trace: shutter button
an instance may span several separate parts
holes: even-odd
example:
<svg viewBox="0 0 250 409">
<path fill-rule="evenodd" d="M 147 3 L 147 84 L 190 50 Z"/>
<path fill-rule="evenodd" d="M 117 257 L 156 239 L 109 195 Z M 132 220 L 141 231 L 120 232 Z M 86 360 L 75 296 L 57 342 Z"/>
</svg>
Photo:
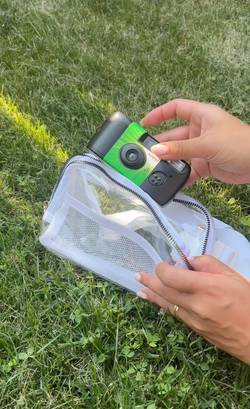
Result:
<svg viewBox="0 0 250 409">
<path fill-rule="evenodd" d="M 156 171 L 150 175 L 148 179 L 150 184 L 154 186 L 159 186 L 163 184 L 166 181 L 167 177 L 164 172 Z"/>
</svg>

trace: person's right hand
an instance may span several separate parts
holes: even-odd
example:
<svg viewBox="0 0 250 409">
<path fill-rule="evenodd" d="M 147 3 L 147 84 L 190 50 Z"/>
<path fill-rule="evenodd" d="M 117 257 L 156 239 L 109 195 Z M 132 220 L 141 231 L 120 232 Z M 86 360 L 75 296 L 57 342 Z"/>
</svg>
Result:
<svg viewBox="0 0 250 409">
<path fill-rule="evenodd" d="M 187 185 L 203 177 L 213 177 L 228 183 L 242 184 L 250 182 L 250 127 L 238 119 L 227 113 L 217 106 L 201 103 L 189 100 L 175 99 L 153 110 L 142 120 L 142 124 L 148 127 L 154 126 L 172 118 L 177 117 L 189 121 L 189 125 L 182 126 L 155 136 L 160 144 L 153 146 L 151 150 L 162 160 L 174 160 L 183 159 L 192 162 L 192 170 Z"/>
</svg>

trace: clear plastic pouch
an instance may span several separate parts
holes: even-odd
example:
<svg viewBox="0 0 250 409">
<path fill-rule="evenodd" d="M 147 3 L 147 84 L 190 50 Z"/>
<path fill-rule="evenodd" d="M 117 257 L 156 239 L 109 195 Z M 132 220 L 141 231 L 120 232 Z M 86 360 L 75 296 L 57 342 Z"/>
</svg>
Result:
<svg viewBox="0 0 250 409">
<path fill-rule="evenodd" d="M 113 282 L 130 290 L 137 292 L 142 286 L 134 280 L 134 272 L 145 271 L 154 275 L 156 265 L 163 261 L 186 268 L 191 268 L 188 259 L 189 255 L 210 254 L 214 239 L 214 229 L 213 220 L 205 208 L 194 200 L 184 196 L 177 197 L 164 208 L 160 208 L 150 197 L 134 184 L 92 155 L 79 155 L 71 158 L 64 168 L 56 185 L 49 205 L 43 217 L 43 230 L 39 241 L 47 248 L 61 257 L 69 260 Z"/>
</svg>

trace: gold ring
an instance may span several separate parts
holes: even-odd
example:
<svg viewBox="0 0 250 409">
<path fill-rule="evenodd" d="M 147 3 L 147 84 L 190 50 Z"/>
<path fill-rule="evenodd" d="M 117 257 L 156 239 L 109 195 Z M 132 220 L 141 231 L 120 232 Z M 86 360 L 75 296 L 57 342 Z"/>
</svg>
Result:
<svg viewBox="0 0 250 409">
<path fill-rule="evenodd" d="M 179 320 L 180 320 L 179 313 L 179 306 L 175 305 L 174 306 L 174 311 L 173 309 L 174 317 Z"/>
</svg>

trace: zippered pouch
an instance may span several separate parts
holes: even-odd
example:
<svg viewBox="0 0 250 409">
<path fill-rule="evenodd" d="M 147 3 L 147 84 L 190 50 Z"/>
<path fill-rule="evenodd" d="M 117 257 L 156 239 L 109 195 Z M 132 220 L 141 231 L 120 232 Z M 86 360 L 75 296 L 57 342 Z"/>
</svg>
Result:
<svg viewBox="0 0 250 409">
<path fill-rule="evenodd" d="M 51 251 L 61 257 L 79 265 L 106 279 L 137 293 L 143 286 L 134 280 L 134 272 L 145 271 L 154 275 L 156 265 L 162 261 L 188 269 L 192 269 L 188 260 L 189 256 L 218 253 L 217 259 L 227 250 L 227 254 L 223 256 L 229 264 L 235 263 L 238 253 L 219 240 L 216 234 L 215 221 L 208 212 L 201 204 L 186 196 L 177 195 L 175 199 L 164 208 L 159 207 L 151 198 L 132 182 L 105 164 L 94 155 L 87 154 L 73 156 L 64 167 L 53 191 L 49 205 L 43 216 L 43 224 L 40 242 Z M 221 230 L 230 227 L 222 224 Z M 240 234 L 229 228 L 235 233 Z"/>
</svg>

